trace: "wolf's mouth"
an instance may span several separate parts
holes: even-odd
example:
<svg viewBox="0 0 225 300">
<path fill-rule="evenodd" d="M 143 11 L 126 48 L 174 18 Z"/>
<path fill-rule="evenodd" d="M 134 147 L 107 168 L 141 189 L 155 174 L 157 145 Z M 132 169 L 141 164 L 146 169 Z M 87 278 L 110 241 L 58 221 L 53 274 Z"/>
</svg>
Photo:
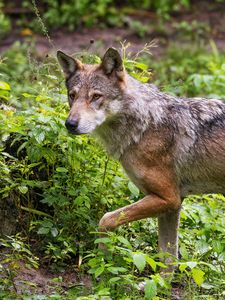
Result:
<svg viewBox="0 0 225 300">
<path fill-rule="evenodd" d="M 70 134 L 77 135 L 82 135 L 83 133 L 75 129 L 71 129 L 73 128 L 69 129 L 67 127 L 67 129 Z"/>
</svg>

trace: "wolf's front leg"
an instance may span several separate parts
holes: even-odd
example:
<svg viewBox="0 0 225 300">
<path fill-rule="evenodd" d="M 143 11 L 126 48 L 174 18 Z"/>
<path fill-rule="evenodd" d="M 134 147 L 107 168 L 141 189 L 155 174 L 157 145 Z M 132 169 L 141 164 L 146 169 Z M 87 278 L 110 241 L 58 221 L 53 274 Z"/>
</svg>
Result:
<svg viewBox="0 0 225 300">
<path fill-rule="evenodd" d="M 129 222 L 146 218 L 150 217 L 163 216 L 159 218 L 160 233 L 161 232 L 159 241 L 161 250 L 169 252 L 173 257 L 177 252 L 177 238 L 176 231 L 173 229 L 165 231 L 164 227 L 168 226 L 168 227 L 172 226 L 177 229 L 178 223 L 176 216 L 180 208 L 181 202 L 179 197 L 175 195 L 172 191 L 167 197 L 163 198 L 155 194 L 151 194 L 146 196 L 142 199 L 130 205 L 123 207 L 112 212 L 106 213 L 100 221 L 99 225 L 100 231 L 104 232 L 115 228 L 121 225 Z M 173 216 L 172 220 L 170 220 L 170 216 Z M 171 248 L 167 246 L 171 244 Z M 166 240 L 163 241 L 164 236 Z M 166 225 L 167 220 L 168 224 Z M 162 214 L 166 214 L 165 216 Z"/>
<path fill-rule="evenodd" d="M 104 231 L 111 230 L 123 224 L 133 221 L 143 219 L 150 217 L 155 217 L 159 216 L 164 213 L 170 211 L 176 211 L 180 208 L 181 202 L 178 197 L 172 199 L 166 198 L 168 199 L 164 199 L 156 194 L 152 194 L 146 196 L 142 199 L 134 203 L 121 208 L 114 211 L 106 213 L 102 218 L 99 223 L 100 229 Z"/>
</svg>

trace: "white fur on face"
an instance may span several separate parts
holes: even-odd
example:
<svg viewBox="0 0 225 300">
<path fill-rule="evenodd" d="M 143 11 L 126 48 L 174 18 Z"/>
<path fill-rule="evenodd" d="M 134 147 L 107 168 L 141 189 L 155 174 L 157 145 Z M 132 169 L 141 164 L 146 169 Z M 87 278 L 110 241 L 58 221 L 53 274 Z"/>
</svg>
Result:
<svg viewBox="0 0 225 300">
<path fill-rule="evenodd" d="M 82 114 L 80 115 L 78 127 L 77 129 L 80 134 L 90 133 L 92 132 L 106 120 L 105 112 L 100 110 L 97 110 L 93 112 L 82 112 Z"/>
<path fill-rule="evenodd" d="M 109 107 L 109 111 L 113 114 L 115 114 L 119 112 L 120 110 L 121 112 L 122 106 L 121 100 L 115 100 L 111 102 L 110 101 Z"/>
<path fill-rule="evenodd" d="M 101 125 L 102 125 L 109 115 L 110 116 L 117 114 L 120 111 L 122 106 L 121 101 L 117 100 L 116 100 L 109 102 L 109 103 L 107 108 L 96 108 L 92 110 L 86 111 L 82 111 L 79 117 L 78 131 L 82 134 L 89 133 L 93 132 L 96 129 Z"/>
</svg>

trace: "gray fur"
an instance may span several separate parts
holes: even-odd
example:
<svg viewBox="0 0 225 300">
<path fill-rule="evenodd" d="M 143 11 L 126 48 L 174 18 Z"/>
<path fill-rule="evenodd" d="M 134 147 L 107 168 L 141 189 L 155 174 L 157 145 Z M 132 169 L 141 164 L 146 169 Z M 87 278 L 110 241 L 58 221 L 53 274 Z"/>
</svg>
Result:
<svg viewBox="0 0 225 300">
<path fill-rule="evenodd" d="M 117 50 L 113 48 L 109 48 L 106 52 L 102 60 L 102 66 L 106 75 L 110 75 L 113 71 L 114 69 L 116 72 L 120 72 L 123 71 L 123 64 L 122 59 L 120 55 Z"/>
<path fill-rule="evenodd" d="M 129 88 L 128 92 L 122 96 L 126 100 L 118 114 L 111 119 L 105 121 L 95 132 L 100 137 L 109 153 L 119 160 L 132 144 L 139 143 L 146 131 L 160 131 L 162 127 L 171 128 L 171 135 L 166 137 L 168 145 L 173 148 L 174 164 L 177 173 L 177 177 L 180 182 L 183 197 L 188 194 L 201 193 L 225 192 L 225 181 L 223 185 L 213 183 L 209 184 L 209 181 L 217 177 L 221 178 L 221 173 L 225 174 L 225 154 L 224 143 L 219 145 L 216 137 L 218 130 L 224 130 L 219 136 L 225 139 L 225 104 L 220 100 L 200 98 L 178 98 L 161 92 L 156 88 L 151 85 L 141 83 L 129 76 L 127 77 Z M 214 151 L 210 150 L 214 142 Z M 210 149 L 206 148 L 210 142 Z M 195 183 L 191 187 L 191 181 Z"/>
</svg>

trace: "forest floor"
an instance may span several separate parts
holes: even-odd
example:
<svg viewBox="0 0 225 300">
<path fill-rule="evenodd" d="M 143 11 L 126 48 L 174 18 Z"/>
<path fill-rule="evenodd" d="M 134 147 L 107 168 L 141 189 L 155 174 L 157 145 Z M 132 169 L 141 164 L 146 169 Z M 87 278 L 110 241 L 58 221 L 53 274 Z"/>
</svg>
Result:
<svg viewBox="0 0 225 300">
<path fill-rule="evenodd" d="M 24 263 L 20 261 L 18 266 L 17 275 L 13 279 L 13 286 L 17 295 L 24 295 L 24 291 L 26 291 L 27 295 L 42 294 L 53 294 L 58 292 L 62 295 L 67 292 L 71 289 L 77 289 L 82 288 L 83 293 L 86 294 L 91 293 L 92 289 L 92 277 L 85 273 L 75 269 L 75 266 L 66 267 L 65 270 L 57 271 L 58 270 L 52 271 L 46 266 L 39 267 L 38 269 L 27 267 Z M 182 294 L 183 289 L 182 284 L 179 283 L 179 285 L 175 284 L 172 285 L 171 296 L 171 300 L 179 300 Z"/>
<path fill-rule="evenodd" d="M 213 39 L 218 49 L 224 49 L 225 45 L 225 3 L 216 3 L 211 4 L 205 1 L 196 1 L 191 10 L 186 10 L 172 15 L 168 21 L 162 23 L 158 18 L 156 14 L 152 12 L 139 10 L 130 12 L 123 27 L 105 28 L 82 28 L 76 31 L 70 32 L 65 28 L 60 28 L 49 33 L 49 37 L 31 31 L 24 28 L 19 28 L 15 25 L 12 31 L 0 44 L 0 53 L 9 48 L 16 40 L 22 42 L 26 40 L 34 42 L 38 57 L 44 57 L 50 52 L 55 52 L 55 50 L 60 49 L 65 52 L 72 53 L 83 50 L 88 50 L 94 53 L 102 54 L 107 47 L 111 46 L 120 47 L 120 42 L 125 41 L 131 43 L 130 49 L 134 52 L 140 51 L 146 43 L 156 39 L 157 47 L 152 49 L 152 53 L 157 56 L 163 54 L 165 49 L 172 43 L 184 44 L 203 41 L 207 47 L 209 39 Z M 134 27 L 132 22 L 138 22 Z"/>
<path fill-rule="evenodd" d="M 57 292 L 63 293 L 63 291 L 67 291 L 72 288 L 78 288 L 80 287 L 86 291 L 87 293 L 91 291 L 92 281 L 90 275 L 84 274 L 81 275 L 79 271 L 75 269 L 75 266 L 66 266 L 65 270 L 62 269 L 61 271 L 57 270 L 53 271 L 49 267 L 45 266 L 39 267 L 38 269 L 34 268 L 29 268 L 22 262 L 20 262 L 17 274 L 13 280 L 17 295 L 23 294 L 25 289 L 27 292 L 27 294 L 49 294 Z"/>
</svg>

